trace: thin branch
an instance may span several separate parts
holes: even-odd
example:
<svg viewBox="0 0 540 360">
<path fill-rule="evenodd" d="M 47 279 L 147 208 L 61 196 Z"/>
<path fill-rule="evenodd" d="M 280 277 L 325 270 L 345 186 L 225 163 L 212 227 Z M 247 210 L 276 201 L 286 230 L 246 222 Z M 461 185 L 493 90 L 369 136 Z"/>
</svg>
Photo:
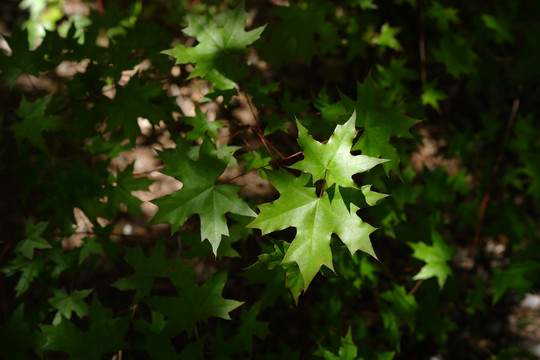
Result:
<svg viewBox="0 0 540 360">
<path fill-rule="evenodd" d="M 327 173 L 328 169 L 326 169 L 324 175 L 322 182 L 321 188 L 319 196 L 319 198 L 323 196 L 324 188 L 325 186 Z"/>
<path fill-rule="evenodd" d="M 476 248 L 480 240 L 481 230 L 482 232 L 482 227 L 487 206 L 490 200 L 490 196 L 489 193 L 486 193 L 483 198 L 479 208 L 479 217 L 474 236 L 473 241 L 473 246 L 471 250 L 472 254 L 470 255 L 473 255 Z"/>
<path fill-rule="evenodd" d="M 254 120 L 256 124 L 256 129 L 255 131 L 258 136 L 267 150 L 278 166 L 280 166 L 278 161 L 276 160 L 268 147 L 268 144 L 282 159 L 283 156 L 275 147 L 270 141 L 264 137 L 262 130 L 260 126 L 260 119 L 251 100 L 251 99 L 247 93 L 243 88 L 240 82 L 240 78 L 237 72 L 235 67 L 231 63 L 230 65 L 236 79 L 235 88 L 238 94 L 244 97 L 247 103 Z M 228 58 L 229 64 L 231 60 Z"/>
<path fill-rule="evenodd" d="M 420 11 L 420 28 L 419 51 L 420 59 L 421 73 L 420 71 L 421 76 L 421 80 L 422 84 L 425 84 L 427 80 L 426 79 L 426 62 L 425 39 L 425 30 L 424 26 L 425 20 L 425 14 L 423 8 L 421 8 Z"/>
<path fill-rule="evenodd" d="M 408 296 L 410 296 L 414 294 L 420 286 L 423 283 L 424 279 L 419 279 L 421 280 L 418 280 L 414 287 L 409 291 Z"/>
<path fill-rule="evenodd" d="M 9 320 L 7 308 L 6 304 L 6 300 L 4 288 L 4 273 L 0 274 L 0 291 L 2 306 L 3 314 L 4 318 L 4 322 L 5 326 L 7 324 Z"/>
<path fill-rule="evenodd" d="M 514 124 L 519 108 L 520 102 L 520 98 L 515 98 L 511 110 L 507 123 L 507 125 L 499 150 L 498 156 L 490 174 L 492 178 L 497 178 L 505 149 L 510 137 L 510 134 Z M 473 245 L 470 252 L 472 257 L 476 248 L 480 240 L 485 214 L 491 197 L 492 187 L 490 182 L 490 186 L 486 192 L 480 204 L 479 211 L 479 216 L 473 239 Z"/>
<path fill-rule="evenodd" d="M 262 135 L 257 132 L 257 134 L 260 138 L 267 151 L 274 161 L 279 168 L 280 166 L 279 161 L 276 159 L 268 147 L 267 142 L 267 140 Z"/>
<path fill-rule="evenodd" d="M 11 244 L 9 243 L 7 243 L 5 247 L 0 254 L 0 262 L 1 260 L 7 251 L 9 249 Z"/>
<path fill-rule="evenodd" d="M 303 359 L 307 359 L 310 358 L 313 352 L 327 336 L 328 335 L 324 334 L 320 337 L 319 337 L 313 345 L 307 352 L 303 358 Z"/>
<path fill-rule="evenodd" d="M 520 98 L 515 98 L 513 102 L 512 108 L 509 116 L 506 129 L 504 135 L 503 140 L 500 147 L 499 152 L 493 172 L 496 174 L 499 170 L 500 165 L 502 161 L 504 150 L 509 140 L 511 131 L 513 127 L 519 108 L 520 104 Z"/>
</svg>

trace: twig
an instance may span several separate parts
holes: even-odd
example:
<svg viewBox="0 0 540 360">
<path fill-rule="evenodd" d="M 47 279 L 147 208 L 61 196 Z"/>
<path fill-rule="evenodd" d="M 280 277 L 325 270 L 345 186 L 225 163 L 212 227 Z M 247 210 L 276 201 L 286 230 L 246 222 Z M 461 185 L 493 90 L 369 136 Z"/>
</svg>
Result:
<svg viewBox="0 0 540 360">
<path fill-rule="evenodd" d="M 9 249 L 11 244 L 9 243 L 7 243 L 5 247 L 0 254 L 0 262 L 1 260 L 7 251 Z"/>
<path fill-rule="evenodd" d="M 268 147 L 267 142 L 267 141 L 264 137 L 264 136 L 257 132 L 257 134 L 260 138 L 267 151 L 274 161 L 279 168 L 280 166 L 280 165 L 278 161 L 274 156 Z"/>
<path fill-rule="evenodd" d="M 246 91 L 244 91 L 241 85 L 239 77 L 235 67 L 230 64 L 230 59 L 228 58 L 229 63 L 236 79 L 234 86 L 238 94 L 244 97 L 247 103 L 254 120 L 256 124 L 256 129 L 255 131 L 258 136 L 278 167 L 280 166 L 278 161 L 274 157 L 272 153 L 268 147 L 268 145 L 283 159 L 283 155 L 275 148 L 275 146 L 264 137 L 262 130 L 260 126 L 260 119 L 250 98 Z"/>
<path fill-rule="evenodd" d="M 103 4 L 102 0 L 96 0 L 96 9 L 100 14 L 104 14 L 105 13 Z"/>
<path fill-rule="evenodd" d="M 318 339 L 316 341 L 313 346 L 309 349 L 303 358 L 303 359 L 307 359 L 310 358 L 311 355 L 317 346 L 325 339 L 327 335 L 325 334 Z"/>
<path fill-rule="evenodd" d="M 410 296 L 414 294 L 420 286 L 423 283 L 424 279 L 419 279 L 421 280 L 418 280 L 414 287 L 409 291 L 408 296 Z"/>
<path fill-rule="evenodd" d="M 251 152 L 255 154 L 257 153 L 256 150 L 251 147 L 251 146 L 243 136 L 242 135 L 241 139 L 244 144 Z"/>
<path fill-rule="evenodd" d="M 507 125 L 495 164 L 492 169 L 491 174 L 491 178 L 497 178 L 500 168 L 505 148 L 509 140 L 510 134 L 514 124 L 519 108 L 520 102 L 520 98 L 515 98 L 512 107 L 507 123 Z M 491 183 L 481 202 L 479 209 L 479 216 L 473 239 L 473 245 L 470 252 L 472 257 L 473 256 L 481 235 L 483 223 L 488 204 L 491 198 L 492 187 Z"/>
<path fill-rule="evenodd" d="M 4 288 L 4 276 L 3 272 L 0 276 L 0 293 L 1 297 L 3 314 L 4 318 L 4 324 L 7 325 L 8 321 L 8 314 L 6 304 L 6 300 Z"/>
<path fill-rule="evenodd" d="M 515 98 L 513 102 L 512 108 L 509 117 L 504 135 L 503 140 L 500 147 L 498 156 L 496 160 L 496 163 L 493 170 L 494 175 L 498 174 L 500 164 L 501 164 L 504 151 L 505 147 L 509 140 L 510 134 L 514 124 L 520 104 L 520 98 Z"/>
<path fill-rule="evenodd" d="M 425 67 L 426 62 L 425 41 L 425 31 L 424 26 L 425 14 L 423 9 L 421 7 L 420 12 L 420 28 L 419 51 L 420 58 L 421 74 L 421 80 L 422 84 L 426 84 L 426 65 Z"/>
<path fill-rule="evenodd" d="M 263 140 L 269 143 L 267 144 L 279 155 L 282 160 L 284 157 L 277 148 L 260 133 L 257 134 L 261 137 L 262 141 Z"/>
<path fill-rule="evenodd" d="M 473 241 L 473 246 L 471 251 L 474 252 L 479 242 L 484 218 L 488 203 L 490 199 L 490 196 L 488 192 L 484 196 L 480 205 L 479 212 L 479 217 L 474 236 Z"/>
<path fill-rule="evenodd" d="M 324 188 L 326 180 L 327 172 L 328 171 L 326 168 L 322 182 L 321 189 L 320 191 L 319 198 L 323 196 Z"/>
</svg>

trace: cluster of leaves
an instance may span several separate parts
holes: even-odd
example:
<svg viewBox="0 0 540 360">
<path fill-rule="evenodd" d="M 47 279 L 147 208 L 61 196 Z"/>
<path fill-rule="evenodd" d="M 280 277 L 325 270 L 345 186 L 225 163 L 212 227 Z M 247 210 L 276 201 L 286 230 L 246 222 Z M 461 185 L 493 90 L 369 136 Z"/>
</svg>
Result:
<svg viewBox="0 0 540 360">
<path fill-rule="evenodd" d="M 4 236 L 0 255 L 2 311 L 0 358 L 176 358 L 341 359 L 484 358 L 489 354 L 505 360 L 520 352 L 505 341 L 504 314 L 522 293 L 538 289 L 540 169 L 536 160 L 540 135 L 534 103 L 538 87 L 537 6 L 534 2 L 495 3 L 484 8 L 469 2 L 419 1 L 298 1 L 287 4 L 200 2 L 186 1 L 104 8 L 65 16 L 59 1 L 47 7 L 31 6 L 26 31 L 14 23 L 6 40 L 10 50 L 0 54 L 2 93 L 1 167 L 8 176 L 0 206 Z M 179 189 L 153 199 L 155 211 L 142 210 L 141 194 L 166 175 L 182 183 Z M 126 154 L 155 149 L 161 175 L 137 170 L 137 163 L 121 164 Z M 203 88 L 202 96 L 192 96 L 194 116 L 173 101 Z M 66 66 L 76 69 L 66 77 L 59 73 Z M 271 183 L 264 193 L 249 189 Z M 128 230 L 141 223 L 138 234 Z"/>
</svg>

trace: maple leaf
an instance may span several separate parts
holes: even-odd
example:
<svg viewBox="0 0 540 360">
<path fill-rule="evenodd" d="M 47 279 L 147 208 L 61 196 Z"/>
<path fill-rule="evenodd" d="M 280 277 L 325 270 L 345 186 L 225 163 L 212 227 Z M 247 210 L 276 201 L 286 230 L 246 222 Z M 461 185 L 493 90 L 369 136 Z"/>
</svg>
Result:
<svg viewBox="0 0 540 360">
<path fill-rule="evenodd" d="M 448 73 L 457 79 L 462 75 L 468 75 L 476 71 L 474 65 L 478 60 L 478 56 L 471 50 L 472 48 L 471 44 L 467 44 L 465 38 L 454 33 L 449 32 L 444 35 L 440 41 L 438 49 L 431 49 L 435 60 L 444 64 Z"/>
<path fill-rule="evenodd" d="M 246 240 L 251 233 L 251 231 L 245 228 L 245 225 L 252 220 L 243 216 L 231 215 L 230 214 L 229 219 L 234 222 L 229 226 L 229 236 L 222 236 L 222 237 L 217 254 L 216 259 L 220 260 L 224 257 L 240 257 L 240 254 L 234 249 L 233 244 L 241 240 Z M 197 258 L 202 259 L 212 252 L 212 245 L 208 242 L 201 242 L 201 238 L 200 233 L 196 233 L 189 230 L 179 232 L 182 243 L 188 245 L 189 251 L 185 253 L 184 258 Z"/>
<path fill-rule="evenodd" d="M 195 110 L 196 114 L 194 117 L 181 117 L 182 122 L 186 123 L 194 128 L 186 134 L 186 140 L 197 140 L 207 134 L 210 138 L 214 139 L 218 139 L 218 129 L 224 126 L 218 121 L 209 121 L 207 118 L 207 113 L 203 113 L 201 109 L 197 106 L 195 106 Z"/>
<path fill-rule="evenodd" d="M 332 202 L 327 191 L 319 198 L 315 187 L 305 186 L 310 180 L 310 176 L 304 173 L 297 178 L 283 170 L 266 172 L 268 178 L 280 193 L 280 198 L 273 203 L 260 205 L 260 213 L 256 219 L 246 226 L 261 229 L 263 235 L 275 231 L 284 229 L 292 226 L 296 228 L 297 232 L 283 259 L 283 263 L 293 262 L 297 263 L 304 280 L 303 288 L 304 292 L 323 264 L 333 271 L 332 256 L 330 245 L 331 235 L 335 232 L 352 253 L 361 250 L 375 257 L 373 249 L 368 235 L 376 229 L 362 221 L 356 214 L 358 207 L 352 203 L 347 206 L 343 200 L 338 187 L 334 187 Z"/>
<path fill-rule="evenodd" d="M 48 222 L 41 222 L 35 225 L 31 219 L 27 223 L 25 228 L 26 238 L 19 243 L 16 248 L 16 251 L 21 253 L 28 259 L 32 259 L 34 254 L 34 249 L 41 249 L 52 248 L 48 241 L 40 236 L 44 232 L 48 225 Z"/>
<path fill-rule="evenodd" d="M 421 96 L 422 104 L 431 106 L 439 112 L 440 112 L 439 101 L 446 99 L 446 94 L 436 89 L 436 81 L 428 83 L 424 83 L 423 88 L 423 92 Z"/>
<path fill-rule="evenodd" d="M 284 131 L 282 132 L 287 132 L 286 120 L 285 120 L 281 118 L 276 114 L 274 113 L 270 113 L 272 114 L 265 115 L 261 118 L 266 122 L 266 128 L 265 126 L 264 134 L 265 136 L 273 133 L 279 130 Z"/>
<path fill-rule="evenodd" d="M 482 14 L 481 17 L 486 27 L 492 30 L 496 33 L 495 39 L 497 43 L 508 42 L 513 41 L 513 37 L 512 33 L 511 28 L 512 23 L 506 19 L 503 18 L 503 16 L 494 17 L 493 15 L 486 14 Z"/>
<path fill-rule="evenodd" d="M 5 266 L 1 268 L 1 271 L 7 275 L 8 277 L 16 274 L 20 272 L 20 277 L 15 287 L 16 297 L 18 297 L 25 293 L 30 287 L 31 283 L 42 273 L 46 265 L 46 261 L 44 257 L 34 257 L 31 261 L 23 256 L 20 252 L 14 259 Z"/>
<path fill-rule="evenodd" d="M 394 289 L 386 291 L 378 296 L 390 304 L 389 305 L 383 304 L 380 314 L 384 327 L 389 332 L 389 337 L 395 344 L 399 352 L 400 349 L 400 341 L 399 328 L 401 323 L 400 319 L 405 319 L 410 329 L 414 330 L 418 310 L 419 306 L 414 296 L 408 294 L 403 286 L 394 285 Z"/>
<path fill-rule="evenodd" d="M 12 87 L 23 73 L 27 73 L 37 76 L 39 71 L 47 68 L 43 56 L 44 55 L 37 51 L 31 51 L 29 48 L 27 30 L 22 30 L 17 26 L 13 26 L 11 30 L 11 35 L 8 40 L 9 46 L 11 50 L 11 55 L 7 56 L 3 51 L 0 51 L 0 63 L 2 63 L 0 70 L 0 83 L 7 81 L 10 87 Z"/>
<path fill-rule="evenodd" d="M 437 24 L 438 28 L 442 31 L 447 31 L 450 23 L 457 23 L 461 21 L 458 16 L 458 12 L 455 8 L 449 7 L 443 7 L 438 1 L 434 1 L 430 9 L 426 13 L 428 17 L 434 18 Z"/>
<path fill-rule="evenodd" d="M 199 76 L 203 77 L 213 70 L 217 70 L 227 77 L 233 77 L 234 59 L 231 59 L 231 53 L 246 52 L 246 47 L 258 39 L 265 27 L 265 25 L 249 31 L 244 31 L 248 15 L 244 10 L 243 0 L 234 10 L 227 10 L 221 13 L 219 17 L 212 19 L 207 15 L 187 14 L 188 26 L 182 32 L 197 39 L 199 44 L 193 47 L 187 47 L 181 44 L 175 46 L 175 48 L 161 52 L 176 58 L 176 64 L 194 63 L 196 64 L 188 79 Z"/>
<path fill-rule="evenodd" d="M 270 334 L 269 326 L 267 322 L 261 322 L 256 319 L 259 313 L 261 306 L 261 301 L 252 306 L 248 311 L 246 307 L 243 308 L 240 316 L 241 324 L 238 329 L 238 333 L 237 336 L 239 340 L 243 342 L 245 348 L 251 353 L 253 346 L 253 337 L 255 336 L 262 340 Z"/>
<path fill-rule="evenodd" d="M 267 44 L 262 50 L 267 53 L 277 67 L 281 67 L 283 63 L 296 59 L 297 57 L 301 57 L 309 63 L 314 55 L 319 54 L 334 53 L 339 39 L 335 26 L 327 18 L 328 10 L 325 6 L 315 3 L 305 3 L 300 6 L 296 2 L 291 2 L 286 6 L 276 6 L 271 11 L 280 18 L 281 23 L 269 26 L 269 39 Z"/>
<path fill-rule="evenodd" d="M 24 96 L 17 112 L 17 113 L 23 120 L 12 125 L 18 145 L 21 145 L 22 140 L 27 139 L 31 144 L 45 152 L 46 150 L 45 143 L 41 134 L 45 131 L 50 131 L 57 130 L 61 125 L 59 118 L 54 116 L 50 116 L 45 114 L 46 109 L 51 99 L 52 95 L 48 95 L 33 102 L 29 102 Z"/>
<path fill-rule="evenodd" d="M 323 144 L 313 139 L 299 121 L 296 122 L 299 130 L 298 141 L 305 159 L 292 165 L 291 168 L 297 169 L 312 174 L 314 183 L 319 180 L 325 180 L 325 186 L 329 187 L 335 184 L 344 187 L 357 187 L 352 178 L 354 174 L 366 171 L 388 160 L 361 155 L 354 156 L 350 153 L 353 140 L 357 132 L 355 129 L 356 117 L 355 112 L 344 125 L 338 125 L 327 143 Z"/>
<path fill-rule="evenodd" d="M 364 155 L 383 158 L 393 160 L 383 165 L 387 173 L 391 170 L 399 174 L 399 166 L 400 158 L 398 152 L 391 144 L 391 138 L 396 137 L 410 138 L 409 128 L 419 121 L 404 115 L 401 108 L 398 104 L 386 104 L 383 98 L 384 94 L 377 86 L 372 78 L 368 77 L 363 84 L 358 82 L 357 89 L 357 100 L 355 101 L 343 94 L 341 96 L 346 108 L 350 111 L 356 111 L 356 126 L 364 128 L 364 130 L 358 141 L 351 150 L 361 150 Z"/>
<path fill-rule="evenodd" d="M 283 259 L 290 243 L 283 241 L 279 241 L 273 245 L 274 251 L 270 253 L 262 254 L 258 256 L 258 261 L 249 267 L 251 271 L 245 274 L 248 279 L 252 279 L 253 283 L 266 283 L 265 292 L 262 297 L 265 304 L 273 304 L 278 296 L 283 296 L 281 285 L 283 281 L 283 277 L 285 277 L 285 287 L 289 289 L 292 296 L 296 304 L 298 304 L 298 300 L 304 288 L 304 281 L 296 263 L 283 263 Z M 271 272 L 266 272 L 265 269 L 273 271 Z M 258 272 L 252 271 L 255 269 L 259 270 Z"/>
<path fill-rule="evenodd" d="M 28 316 L 25 316 L 24 307 L 24 303 L 21 302 L 13 312 L 9 320 L 0 327 L 0 336 L 3 344 L 9 344 L 9 346 L 0 346 L 0 358 L 5 359 L 25 359 L 29 357 L 29 349 L 39 349 L 46 340 L 35 324 L 35 322 L 30 320 Z"/>
<path fill-rule="evenodd" d="M 134 322 L 136 330 L 145 335 L 145 338 L 142 344 L 137 344 L 142 348 L 144 348 L 153 359 L 170 359 L 187 360 L 200 358 L 203 347 L 206 341 L 206 335 L 195 341 L 190 343 L 185 346 L 180 354 L 177 354 L 175 349 L 171 342 L 170 338 L 161 334 L 168 321 L 166 320 L 164 315 L 158 312 L 152 312 L 152 322 L 150 323 L 142 319 L 139 319 Z"/>
<path fill-rule="evenodd" d="M 406 318 L 409 326 L 413 329 L 416 321 L 416 317 L 415 310 L 419 307 L 414 296 L 407 294 L 404 286 L 394 285 L 394 290 L 388 290 L 381 294 L 380 298 L 392 304 L 392 312 L 397 316 Z"/>
<path fill-rule="evenodd" d="M 57 310 L 56 316 L 53 320 L 53 325 L 60 323 L 62 316 L 70 320 L 72 313 L 76 313 L 79 318 L 82 318 L 87 315 L 88 309 L 88 305 L 84 302 L 84 298 L 88 296 L 93 290 L 76 290 L 68 294 L 64 288 L 52 290 L 54 296 L 47 301 Z"/>
<path fill-rule="evenodd" d="M 104 307 L 99 301 L 95 295 L 88 311 L 90 325 L 88 331 L 82 331 L 78 328 L 70 321 L 64 318 L 56 325 L 40 325 L 48 340 L 42 348 L 46 349 L 60 351 L 68 354 L 69 358 L 76 359 L 100 359 L 105 354 L 129 347 L 124 343 L 123 338 L 129 324 L 128 318 L 123 318 L 111 319 L 112 311 Z M 81 344 L 91 344 L 91 346 L 81 346 Z"/>
<path fill-rule="evenodd" d="M 245 216 L 255 217 L 256 213 L 237 195 L 240 186 L 216 184 L 216 181 L 226 168 L 226 163 L 217 157 L 217 149 L 211 141 L 205 140 L 200 148 L 200 153 L 196 162 L 187 156 L 183 150 L 178 147 L 173 150 L 166 150 L 160 153 L 165 165 L 164 174 L 174 177 L 183 183 L 183 188 L 172 194 L 153 200 L 159 208 L 151 222 L 155 223 L 170 222 L 173 233 L 190 217 L 198 213 L 201 223 L 201 241 L 207 239 L 211 243 L 214 254 L 217 254 L 217 250 L 220 244 L 222 235 L 229 235 L 225 214 L 229 212 Z"/>
<path fill-rule="evenodd" d="M 323 121 L 321 125 L 328 124 L 333 126 L 344 123 L 349 114 L 345 108 L 344 104 L 340 101 L 333 103 L 330 97 L 327 93 L 326 86 L 317 95 L 317 97 L 313 96 L 312 100 L 314 105 L 316 109 L 320 111 L 320 116 Z M 334 129 L 330 129 L 330 133 L 331 131 Z"/>
<path fill-rule="evenodd" d="M 126 86 L 116 86 L 116 93 L 114 99 L 107 99 L 99 104 L 98 111 L 108 117 L 106 121 L 108 130 L 113 130 L 119 127 L 134 144 L 136 138 L 140 133 L 140 128 L 138 124 L 138 117 L 147 118 L 152 124 L 170 118 L 165 111 L 170 105 L 166 99 L 162 90 L 163 84 L 158 82 L 146 83 L 135 74 Z"/>
<path fill-rule="evenodd" d="M 135 290 L 134 303 L 137 303 L 150 293 L 155 277 L 165 277 L 168 271 L 171 267 L 172 263 L 165 258 L 165 246 L 163 241 L 157 243 L 150 257 L 146 257 L 140 247 L 130 248 L 126 248 L 126 252 L 125 259 L 134 270 L 134 274 L 121 278 L 112 285 L 121 290 Z"/>
<path fill-rule="evenodd" d="M 89 237 L 84 240 L 84 242 L 80 248 L 79 257 L 78 262 L 79 260 L 79 264 L 82 264 L 85 259 L 89 256 L 92 255 L 96 255 L 103 254 L 104 250 L 102 245 L 98 240 L 96 237 Z"/>
<path fill-rule="evenodd" d="M 433 245 L 429 245 L 423 242 L 415 243 L 410 243 L 409 245 L 413 250 L 414 252 L 412 256 L 427 263 L 422 268 L 413 278 L 415 280 L 426 279 L 433 277 L 437 278 L 440 289 L 443 288 L 447 277 L 452 274 L 451 269 L 446 262 L 452 258 L 454 250 L 452 247 L 447 246 L 441 236 L 437 232 L 432 232 L 432 237 Z"/>
<path fill-rule="evenodd" d="M 335 354 L 328 350 L 323 350 L 323 355 L 326 360 L 357 360 L 357 355 L 358 349 L 352 337 L 352 333 L 350 327 L 349 327 L 348 331 L 345 337 L 342 337 L 338 355 Z"/>
<path fill-rule="evenodd" d="M 212 337 L 209 338 L 209 348 L 213 351 L 216 356 L 214 358 L 217 360 L 225 360 L 237 358 L 241 358 L 238 356 L 233 356 L 244 351 L 236 339 L 232 336 L 225 337 L 224 335 L 228 335 L 229 331 L 224 334 L 223 328 L 222 328 L 221 324 L 218 324 Z"/>
<path fill-rule="evenodd" d="M 513 288 L 518 294 L 522 294 L 530 290 L 533 285 L 533 279 L 537 279 L 540 272 L 540 264 L 535 261 L 527 260 L 517 261 L 513 260 L 506 270 L 496 269 L 494 270 L 493 281 L 495 287 L 493 294 L 493 303 L 495 304 L 506 291 L 509 288 Z"/>
<path fill-rule="evenodd" d="M 226 272 L 220 272 L 214 275 L 201 286 L 196 283 L 195 276 L 193 268 L 178 262 L 174 270 L 169 276 L 170 280 L 176 287 L 179 293 L 178 297 L 155 296 L 142 300 L 154 310 L 167 316 L 169 320 L 162 333 L 165 335 L 174 336 L 185 330 L 191 334 L 197 322 L 212 317 L 218 317 L 226 320 L 230 319 L 229 312 L 235 309 L 243 304 L 243 302 L 225 299 L 221 296 L 226 282 Z"/>
<path fill-rule="evenodd" d="M 417 79 L 417 73 L 406 66 L 406 59 L 397 59 L 393 58 L 387 67 L 377 64 L 376 68 L 377 70 L 375 74 L 376 81 L 386 90 L 387 97 L 392 99 L 399 100 L 404 97 L 404 96 L 408 91 L 405 85 L 408 79 L 409 80 Z"/>
<path fill-rule="evenodd" d="M 153 181 L 145 177 L 135 178 L 133 176 L 134 162 L 125 168 L 124 171 L 118 171 L 116 175 L 110 174 L 109 179 L 112 186 L 107 189 L 108 206 L 107 209 L 111 217 L 117 214 L 120 204 L 124 204 L 131 214 L 141 214 L 140 206 L 142 202 L 140 199 L 132 195 L 132 191 L 143 190 L 147 190 Z"/>
<path fill-rule="evenodd" d="M 394 37 L 399 33 L 400 29 L 399 28 L 391 27 L 388 23 L 382 24 L 382 26 L 379 34 L 373 38 L 372 42 L 377 45 L 387 47 L 392 49 L 398 51 L 402 50 L 402 47 L 398 40 Z"/>
<path fill-rule="evenodd" d="M 358 3 L 359 4 L 361 9 L 364 10 L 372 9 L 374 10 L 378 8 L 378 6 L 372 2 L 374 2 L 374 0 L 359 0 Z"/>
</svg>

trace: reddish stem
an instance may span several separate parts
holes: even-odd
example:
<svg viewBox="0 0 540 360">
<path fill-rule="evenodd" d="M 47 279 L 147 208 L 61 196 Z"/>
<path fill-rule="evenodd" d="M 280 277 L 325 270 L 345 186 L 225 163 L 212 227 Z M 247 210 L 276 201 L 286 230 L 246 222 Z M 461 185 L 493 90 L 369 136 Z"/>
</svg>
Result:
<svg viewBox="0 0 540 360">
<path fill-rule="evenodd" d="M 104 14 L 105 13 L 103 4 L 102 0 L 96 0 L 96 9 L 100 14 Z"/>
<path fill-rule="evenodd" d="M 479 212 L 479 219 L 476 227 L 475 234 L 473 240 L 473 247 L 471 251 L 472 253 L 476 249 L 477 245 L 479 242 L 481 231 L 482 229 L 483 221 L 487 207 L 488 204 L 490 200 L 490 196 L 489 194 L 485 194 L 480 205 Z"/>
<path fill-rule="evenodd" d="M 5 299 L 6 299 L 4 291 L 4 273 L 0 274 L 0 291 L 2 302 L 2 307 L 4 319 L 4 324 L 6 324 L 7 326 L 8 320 L 8 313 L 7 311 Z"/>
<path fill-rule="evenodd" d="M 420 286 L 423 283 L 424 279 L 420 279 L 411 290 L 408 294 L 408 296 L 410 296 L 414 294 Z"/>
<path fill-rule="evenodd" d="M 10 247 L 11 244 L 9 242 L 5 247 L 0 255 L 0 262 L 1 260 L 7 251 Z"/>
<path fill-rule="evenodd" d="M 271 142 L 266 139 L 263 134 L 259 133 L 258 134 L 261 139 L 262 140 L 266 141 L 271 148 L 279 155 L 282 160 L 284 157 Z"/>
<path fill-rule="evenodd" d="M 267 151 L 272 158 L 274 162 L 275 162 L 278 167 L 280 167 L 279 161 L 276 159 L 270 150 L 267 144 L 267 140 L 261 135 L 257 132 L 257 136 L 258 134 L 260 138 Z"/>
</svg>

